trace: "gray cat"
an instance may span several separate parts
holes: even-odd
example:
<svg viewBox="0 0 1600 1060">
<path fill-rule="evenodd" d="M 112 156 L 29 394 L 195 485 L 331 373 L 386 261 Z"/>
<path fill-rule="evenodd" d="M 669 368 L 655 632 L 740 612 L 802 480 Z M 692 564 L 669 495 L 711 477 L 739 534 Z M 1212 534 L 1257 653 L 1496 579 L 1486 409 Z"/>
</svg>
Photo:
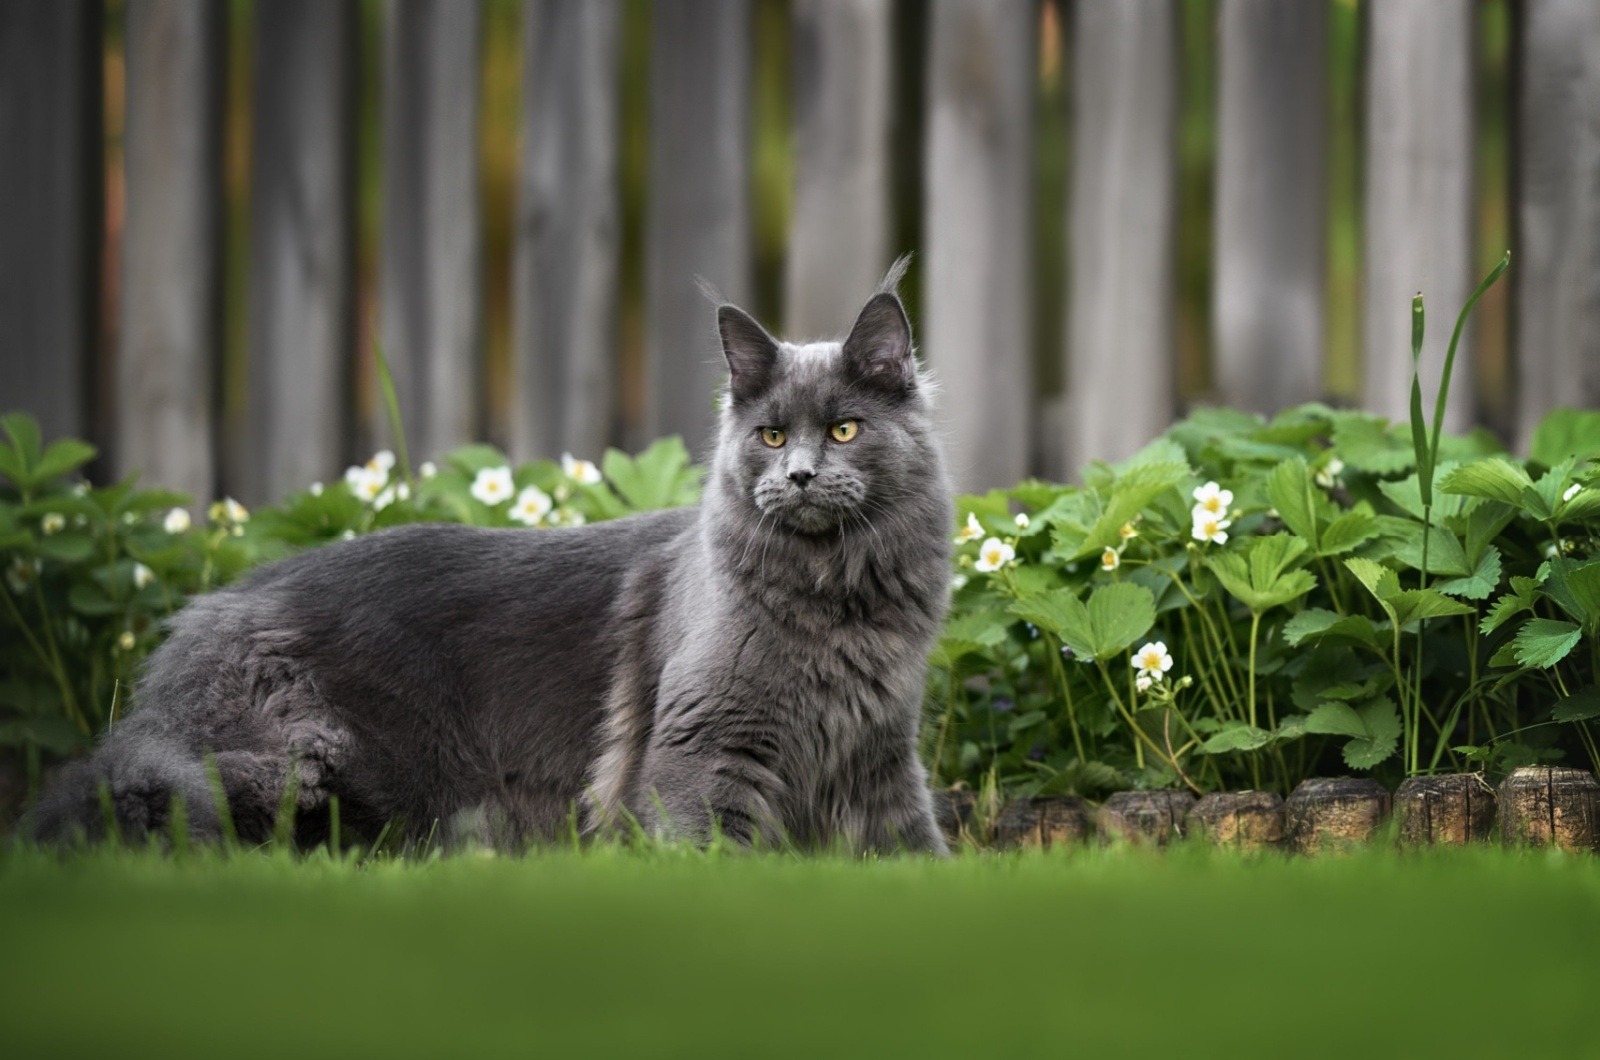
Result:
<svg viewBox="0 0 1600 1060">
<path fill-rule="evenodd" d="M 560 835 L 575 823 L 591 833 L 620 828 L 705 841 L 715 828 L 736 841 L 945 852 L 917 751 L 926 660 L 948 601 L 951 498 L 906 317 L 893 288 L 903 266 L 897 264 L 842 343 L 779 343 L 739 308 L 723 304 L 716 313 L 730 376 L 703 504 L 578 528 L 527 532 L 430 525 L 402 527 L 294 557 L 193 602 L 177 616 L 137 689 L 137 708 L 88 760 L 70 765 L 33 814 L 34 835 L 46 841 L 102 832 L 104 792 L 123 836 L 166 830 L 176 794 L 195 836 L 216 837 L 222 826 L 210 785 L 209 756 L 241 840 L 271 836 L 288 783 L 301 842 L 327 834 L 329 798 L 338 796 L 341 822 L 368 833 L 389 821 L 420 835 L 437 824 L 511 847 Z"/>
</svg>

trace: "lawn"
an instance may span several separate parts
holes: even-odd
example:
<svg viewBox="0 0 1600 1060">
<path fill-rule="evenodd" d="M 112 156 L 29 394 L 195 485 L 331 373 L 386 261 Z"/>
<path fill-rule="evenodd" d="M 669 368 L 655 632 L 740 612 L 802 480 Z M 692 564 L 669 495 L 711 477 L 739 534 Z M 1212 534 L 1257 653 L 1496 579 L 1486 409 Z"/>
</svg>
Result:
<svg viewBox="0 0 1600 1060">
<path fill-rule="evenodd" d="M 1485 849 L 1407 856 L 1381 851 L 1328 859 L 1245 858 L 1190 848 L 1165 852 L 1083 849 L 1061 853 L 961 856 L 946 862 L 714 855 L 679 850 L 546 852 L 519 859 L 461 856 L 428 861 L 346 862 L 263 853 L 169 857 L 121 852 L 53 858 L 19 849 L 0 854 L 0 1031 L 7 1056 L 813 1056 L 1600 1056 L 1593 1013 L 1600 925 L 1600 863 L 1593 858 Z"/>
</svg>

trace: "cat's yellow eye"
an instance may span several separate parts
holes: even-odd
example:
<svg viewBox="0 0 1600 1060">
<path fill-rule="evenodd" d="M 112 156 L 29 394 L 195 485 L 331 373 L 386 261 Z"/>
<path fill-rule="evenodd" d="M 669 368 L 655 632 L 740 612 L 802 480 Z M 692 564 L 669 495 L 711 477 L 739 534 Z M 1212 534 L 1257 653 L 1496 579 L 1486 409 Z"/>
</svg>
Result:
<svg viewBox="0 0 1600 1060">
<path fill-rule="evenodd" d="M 786 434 L 783 430 L 772 427 L 763 427 L 760 431 L 761 438 L 766 445 L 773 448 L 783 447 L 786 440 Z"/>
<path fill-rule="evenodd" d="M 834 423 L 830 428 L 830 435 L 835 441 L 843 443 L 852 441 L 858 434 L 860 429 L 859 421 L 851 419 L 845 419 Z"/>
</svg>

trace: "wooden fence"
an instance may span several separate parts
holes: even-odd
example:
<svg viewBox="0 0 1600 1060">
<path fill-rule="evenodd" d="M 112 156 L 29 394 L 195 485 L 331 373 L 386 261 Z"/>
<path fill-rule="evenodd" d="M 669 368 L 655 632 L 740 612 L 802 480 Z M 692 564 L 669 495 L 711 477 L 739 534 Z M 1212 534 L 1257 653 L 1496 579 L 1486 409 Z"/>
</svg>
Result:
<svg viewBox="0 0 1600 1060">
<path fill-rule="evenodd" d="M 939 377 L 959 485 L 970 490 L 1128 454 L 1178 415 L 1174 304 L 1181 57 L 1177 0 L 1075 0 L 1046 20 L 1034 0 L 789 0 L 795 169 L 779 328 L 809 336 L 840 331 L 899 246 L 892 235 L 897 69 L 920 68 L 920 348 Z M 253 7 L 247 292 L 248 409 L 225 413 L 219 380 L 225 301 L 222 290 L 225 4 L 211 0 L 126 0 L 125 222 L 115 296 L 103 309 L 103 0 L 8 0 L 0 5 L 0 407 L 35 411 L 51 433 L 88 434 L 108 451 L 108 474 L 142 467 L 148 480 L 206 497 L 222 489 L 256 502 L 337 474 L 357 453 L 355 389 L 360 294 L 354 264 L 358 7 L 347 0 L 257 0 Z M 522 99 L 514 234 L 509 445 L 518 457 L 596 450 L 618 439 L 621 224 L 619 98 L 625 6 L 618 0 L 530 0 L 521 14 Z M 1315 0 L 1214 0 L 1217 137 L 1211 291 L 1213 400 L 1265 412 L 1323 395 L 1328 246 L 1329 4 Z M 383 200 L 377 319 L 417 458 L 484 435 L 486 401 L 484 260 L 479 135 L 483 6 L 476 0 L 388 0 L 382 14 Z M 649 6 L 649 178 L 643 236 L 643 414 L 631 438 L 676 431 L 698 446 L 708 437 L 720 360 L 698 276 L 739 302 L 752 297 L 752 0 L 657 0 Z M 1369 0 L 1363 10 L 1363 404 L 1402 417 L 1409 376 L 1409 295 L 1423 289 L 1433 310 L 1426 359 L 1436 377 L 1448 322 L 1475 280 L 1474 2 L 1465 0 Z M 1512 354 L 1516 443 L 1552 405 L 1600 405 L 1600 2 L 1523 0 L 1515 4 Z M 1064 283 L 1063 396 L 1044 400 L 1034 384 L 1033 185 L 1040 34 L 1063 22 L 1071 111 Z M 1474 422 L 1472 387 L 1456 384 L 1451 423 Z M 115 349 L 101 349 L 100 313 L 116 314 Z M 898 33 L 910 5 L 925 33 Z"/>
</svg>

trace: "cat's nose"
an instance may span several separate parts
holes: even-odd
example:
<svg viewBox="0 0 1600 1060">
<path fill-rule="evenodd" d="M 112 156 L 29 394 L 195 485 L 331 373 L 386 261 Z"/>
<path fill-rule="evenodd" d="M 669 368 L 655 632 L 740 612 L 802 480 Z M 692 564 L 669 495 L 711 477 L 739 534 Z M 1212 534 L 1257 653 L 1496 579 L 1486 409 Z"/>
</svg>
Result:
<svg viewBox="0 0 1600 1060">
<path fill-rule="evenodd" d="M 796 468 L 788 471 L 788 478 L 799 486 L 803 488 L 807 485 L 809 481 L 815 477 L 815 472 L 809 468 Z"/>
</svg>

